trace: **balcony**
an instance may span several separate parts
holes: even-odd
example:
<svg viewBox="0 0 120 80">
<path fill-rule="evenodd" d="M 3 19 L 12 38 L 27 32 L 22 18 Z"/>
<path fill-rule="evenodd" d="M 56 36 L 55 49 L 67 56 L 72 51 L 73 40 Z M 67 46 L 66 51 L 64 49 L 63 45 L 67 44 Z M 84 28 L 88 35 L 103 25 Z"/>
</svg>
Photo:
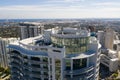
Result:
<svg viewBox="0 0 120 80">
<path fill-rule="evenodd" d="M 38 74 L 30 74 L 31 77 L 40 78 L 42 77 Z"/>
<path fill-rule="evenodd" d="M 38 61 L 30 60 L 29 59 L 30 63 L 35 64 L 48 64 L 48 62 L 42 61 Z"/>
<path fill-rule="evenodd" d="M 65 73 L 66 74 L 68 75 L 73 74 L 74 75 L 83 74 L 93 70 L 94 68 L 94 66 L 90 66 L 90 67 L 83 68 L 78 70 L 71 70 L 73 71 L 68 70 L 70 71 L 66 70 Z"/>
</svg>

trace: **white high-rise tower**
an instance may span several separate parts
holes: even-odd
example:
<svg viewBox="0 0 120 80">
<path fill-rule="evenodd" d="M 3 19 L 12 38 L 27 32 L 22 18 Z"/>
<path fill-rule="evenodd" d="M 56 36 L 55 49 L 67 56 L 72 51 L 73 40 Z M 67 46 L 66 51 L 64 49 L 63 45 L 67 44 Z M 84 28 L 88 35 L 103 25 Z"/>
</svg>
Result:
<svg viewBox="0 0 120 80">
<path fill-rule="evenodd" d="M 13 50 L 10 53 L 10 60 L 11 76 L 11 80 L 98 80 L 99 74 L 100 54 L 100 48 L 101 46 L 96 38 L 90 36 L 90 32 L 86 30 L 82 30 L 75 28 L 63 28 L 62 31 L 58 28 L 54 28 L 54 29 L 45 30 L 45 34 L 41 35 L 37 37 L 29 38 L 21 40 L 19 43 L 11 44 L 8 47 Z"/>
</svg>

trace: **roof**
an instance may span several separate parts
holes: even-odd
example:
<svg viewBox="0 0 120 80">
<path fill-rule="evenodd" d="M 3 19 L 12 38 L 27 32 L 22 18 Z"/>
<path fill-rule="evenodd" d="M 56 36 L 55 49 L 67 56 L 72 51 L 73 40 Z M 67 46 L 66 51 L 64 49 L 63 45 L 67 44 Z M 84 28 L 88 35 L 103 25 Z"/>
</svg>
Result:
<svg viewBox="0 0 120 80">
<path fill-rule="evenodd" d="M 28 50 L 16 45 L 10 45 L 6 48 L 10 48 L 18 51 L 23 54 L 29 55 L 40 56 L 48 56 L 47 52 L 38 51 Z"/>
<path fill-rule="evenodd" d="M 70 54 L 65 57 L 67 58 L 71 58 L 71 56 L 73 60 L 74 59 L 85 58 L 95 55 L 95 52 L 93 51 L 86 51 L 88 52 L 84 52 L 79 54 Z"/>
</svg>

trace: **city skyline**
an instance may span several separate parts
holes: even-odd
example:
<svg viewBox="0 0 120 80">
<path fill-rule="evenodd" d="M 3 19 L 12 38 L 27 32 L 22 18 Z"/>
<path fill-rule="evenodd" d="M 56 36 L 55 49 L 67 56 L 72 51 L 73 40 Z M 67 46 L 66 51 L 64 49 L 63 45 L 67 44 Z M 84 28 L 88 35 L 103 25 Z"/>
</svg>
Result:
<svg viewBox="0 0 120 80">
<path fill-rule="evenodd" d="M 10 1 L 8 0 L 2 0 L 4 1 L 0 1 L 0 18 L 3 19 L 28 19 L 37 18 L 35 19 L 42 18 L 120 18 L 120 4 L 119 6 L 120 1 L 118 0 L 86 0 L 54 0 L 35 0 L 37 1 L 31 0 L 25 0 L 27 1 L 21 0 Z"/>
</svg>

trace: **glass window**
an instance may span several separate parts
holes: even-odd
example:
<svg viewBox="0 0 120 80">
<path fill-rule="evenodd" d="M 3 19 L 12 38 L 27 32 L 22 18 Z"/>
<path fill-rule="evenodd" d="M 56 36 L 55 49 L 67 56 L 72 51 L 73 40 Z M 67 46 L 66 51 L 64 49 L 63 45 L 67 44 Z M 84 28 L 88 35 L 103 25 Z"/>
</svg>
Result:
<svg viewBox="0 0 120 80">
<path fill-rule="evenodd" d="M 61 61 L 59 59 L 55 59 L 55 76 L 56 80 L 61 80 L 61 76 L 60 78 L 61 74 Z"/>
<path fill-rule="evenodd" d="M 40 61 L 40 58 L 36 57 L 31 57 L 31 60 Z"/>
<path fill-rule="evenodd" d="M 73 38 L 72 39 L 66 38 L 62 39 L 64 38 L 58 38 L 54 37 L 54 39 L 52 36 L 52 41 L 53 39 L 52 43 L 53 41 L 54 46 L 59 46 L 57 47 L 61 46 L 65 46 L 66 48 L 66 54 L 78 54 L 82 52 L 86 52 L 87 50 L 87 46 L 89 39 L 89 37 Z"/>
<path fill-rule="evenodd" d="M 44 57 L 43 58 L 43 62 L 48 62 L 48 58 Z"/>
<path fill-rule="evenodd" d="M 66 70 L 71 70 L 71 60 L 70 59 L 66 59 L 65 62 L 66 66 Z"/>
<path fill-rule="evenodd" d="M 74 70 L 80 69 L 86 67 L 87 63 L 87 58 L 83 58 L 85 59 L 73 59 L 73 70 Z"/>
</svg>

